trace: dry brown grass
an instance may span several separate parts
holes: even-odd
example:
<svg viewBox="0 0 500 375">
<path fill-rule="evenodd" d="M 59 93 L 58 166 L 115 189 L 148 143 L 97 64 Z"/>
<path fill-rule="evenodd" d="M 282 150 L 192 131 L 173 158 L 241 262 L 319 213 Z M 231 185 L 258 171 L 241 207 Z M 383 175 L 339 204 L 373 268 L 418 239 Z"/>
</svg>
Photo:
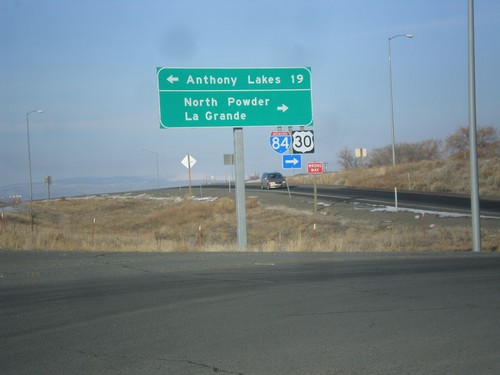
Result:
<svg viewBox="0 0 500 375">
<path fill-rule="evenodd" d="M 154 199 L 143 197 L 112 199 L 108 197 L 97 197 L 90 199 L 65 199 L 33 203 L 36 212 L 34 228 L 32 232 L 28 213 L 19 211 L 5 213 L 0 232 L 0 249 L 14 249 L 113 251 L 235 251 L 237 247 L 235 204 L 231 198 L 221 198 L 211 201 L 199 201 L 179 197 L 167 199 Z M 465 219 L 463 225 L 439 225 L 431 229 L 423 226 L 418 220 L 397 222 L 376 218 L 368 211 L 356 220 L 347 218 L 331 210 L 325 210 L 320 214 L 299 211 L 283 206 L 265 206 L 255 198 L 247 199 L 247 215 L 248 247 L 250 251 L 447 251 L 470 251 L 471 235 L 468 223 Z M 497 250 L 499 241 L 499 228 L 485 228 L 483 232 L 483 250 Z M 344 210 L 353 210 L 347 206 Z"/>
<path fill-rule="evenodd" d="M 402 190 L 409 190 L 437 192 L 470 193 L 469 160 L 451 160 L 431 160 L 399 165 L 393 167 L 363 168 L 325 174 L 317 177 L 318 183 L 328 185 L 351 186 L 381 189 L 392 189 L 396 187 Z M 500 157 L 479 160 L 478 169 L 480 194 L 483 196 L 500 197 Z M 312 183 L 312 176 L 297 176 L 288 178 L 289 182 L 303 184 Z"/>
</svg>

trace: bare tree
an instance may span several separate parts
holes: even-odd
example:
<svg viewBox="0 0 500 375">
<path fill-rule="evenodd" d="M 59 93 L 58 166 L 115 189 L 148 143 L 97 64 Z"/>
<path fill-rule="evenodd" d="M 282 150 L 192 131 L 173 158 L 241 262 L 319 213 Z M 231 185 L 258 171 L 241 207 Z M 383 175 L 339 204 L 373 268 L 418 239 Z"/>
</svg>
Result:
<svg viewBox="0 0 500 375">
<path fill-rule="evenodd" d="M 446 142 L 446 148 L 448 155 L 452 158 L 460 158 L 467 159 L 469 155 L 469 127 L 461 127 L 454 133 L 447 137 Z M 493 157 L 497 153 L 498 143 L 499 142 L 498 138 L 497 129 L 488 125 L 487 127 L 479 127 L 477 130 L 477 147 L 478 157 Z"/>
<path fill-rule="evenodd" d="M 433 160 L 441 158 L 441 152 L 442 142 L 438 140 L 433 139 L 429 139 L 416 143 L 403 143 L 398 145 L 397 150 L 397 159 L 399 163 L 406 163 L 417 162 L 423 160 Z"/>
<path fill-rule="evenodd" d="M 468 155 L 469 133 L 469 129 L 465 127 L 461 127 L 454 133 L 447 137 L 446 142 L 446 150 L 448 154 L 451 158 L 461 158 L 466 159 Z"/>
<path fill-rule="evenodd" d="M 420 155 L 425 155 L 427 160 L 432 160 L 441 159 L 443 155 L 443 143 L 441 140 L 433 139 L 429 139 L 423 141 L 419 143 L 420 151 Z"/>
<path fill-rule="evenodd" d="M 479 157 L 484 157 L 484 158 L 496 156 L 495 155 L 498 148 L 499 141 L 497 129 L 493 127 L 489 126 L 487 127 L 483 127 L 478 129 L 477 135 L 478 151 Z"/>
<path fill-rule="evenodd" d="M 392 147 L 393 146 L 389 145 L 381 148 L 377 148 L 372 151 L 369 158 L 369 164 L 374 167 L 378 167 L 392 164 Z"/>
<path fill-rule="evenodd" d="M 433 160 L 441 158 L 442 154 L 442 141 L 434 139 L 429 139 L 416 143 L 398 143 L 395 148 L 396 154 L 396 159 L 397 163 L 406 163 L 417 162 L 423 160 Z M 392 146 L 388 145 L 381 148 L 374 149 L 371 153 L 370 160 L 370 165 L 375 167 L 387 165 L 392 165 Z"/>
<path fill-rule="evenodd" d="M 349 149 L 345 147 L 338 152 L 337 151 L 337 156 L 339 160 L 339 164 L 344 168 L 342 169 L 351 169 L 358 168 L 360 164 L 360 160 L 355 155 L 354 151 Z"/>
</svg>

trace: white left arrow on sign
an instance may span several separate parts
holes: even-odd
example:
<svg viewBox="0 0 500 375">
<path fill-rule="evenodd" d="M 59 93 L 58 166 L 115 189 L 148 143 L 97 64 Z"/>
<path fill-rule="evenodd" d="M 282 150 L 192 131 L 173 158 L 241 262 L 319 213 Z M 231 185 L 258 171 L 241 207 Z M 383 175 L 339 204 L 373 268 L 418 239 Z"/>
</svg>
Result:
<svg viewBox="0 0 500 375">
<path fill-rule="evenodd" d="M 168 81 L 173 84 L 175 82 L 179 81 L 179 78 L 177 77 L 173 77 L 175 76 L 171 75 L 167 78 L 167 82 Z"/>
</svg>

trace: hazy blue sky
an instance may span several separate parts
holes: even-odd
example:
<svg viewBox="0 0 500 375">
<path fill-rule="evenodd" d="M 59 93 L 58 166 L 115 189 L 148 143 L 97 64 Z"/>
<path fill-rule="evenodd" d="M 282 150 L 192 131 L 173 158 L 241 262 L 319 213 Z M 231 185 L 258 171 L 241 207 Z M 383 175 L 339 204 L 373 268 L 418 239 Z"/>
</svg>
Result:
<svg viewBox="0 0 500 375">
<path fill-rule="evenodd" d="M 231 176 L 230 168 L 223 165 L 223 154 L 234 152 L 232 129 L 159 129 L 156 67 L 311 67 L 316 154 L 304 157 L 304 161 L 326 161 L 331 169 L 338 169 L 336 153 L 344 147 L 372 149 L 390 144 L 388 37 L 399 34 L 414 33 L 414 39 L 398 38 L 392 41 L 394 104 L 397 142 L 414 142 L 431 138 L 443 139 L 459 127 L 468 125 L 467 66 L 467 0 L 326 0 L 322 1 L 308 0 L 129 0 L 0 0 L 0 187 L 29 181 L 26 133 L 26 112 L 40 107 L 45 112 L 30 114 L 30 128 L 33 180 L 40 183 L 47 174 L 55 180 L 83 176 L 125 176 L 156 177 L 155 155 L 137 152 L 138 147 L 158 152 L 162 184 L 177 182 L 188 173 L 180 161 L 189 152 L 198 160 L 192 171 L 194 177 Z M 477 112 L 478 125 L 500 127 L 500 2 L 496 0 L 475 0 Z M 281 156 L 273 151 L 269 143 L 270 128 L 244 128 L 245 175 L 281 168 Z"/>
</svg>

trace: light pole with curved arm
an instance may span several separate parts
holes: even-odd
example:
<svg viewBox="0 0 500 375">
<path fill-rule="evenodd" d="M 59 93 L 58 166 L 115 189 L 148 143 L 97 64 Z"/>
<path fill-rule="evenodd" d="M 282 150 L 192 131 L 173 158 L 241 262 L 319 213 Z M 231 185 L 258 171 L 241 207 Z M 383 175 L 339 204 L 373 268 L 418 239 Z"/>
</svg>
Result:
<svg viewBox="0 0 500 375">
<path fill-rule="evenodd" d="M 32 113 L 42 113 L 44 112 L 40 109 L 36 109 L 38 110 L 32 110 L 26 113 L 27 138 L 28 156 L 29 168 L 29 172 L 30 194 L 30 208 L 31 228 L 33 232 L 33 224 L 34 226 L 33 219 L 33 198 L 32 179 L 31 158 L 30 145 L 29 124 L 29 115 Z"/>
<path fill-rule="evenodd" d="M 388 42 L 389 64 L 389 70 L 390 92 L 390 102 L 391 120 L 391 124 L 392 146 L 392 152 L 393 166 L 397 165 L 396 164 L 395 147 L 395 141 L 394 120 L 393 99 L 392 78 L 392 74 L 391 51 L 391 40 L 395 38 L 401 37 L 412 38 L 415 36 L 411 34 L 399 34 L 388 38 Z"/>
</svg>

